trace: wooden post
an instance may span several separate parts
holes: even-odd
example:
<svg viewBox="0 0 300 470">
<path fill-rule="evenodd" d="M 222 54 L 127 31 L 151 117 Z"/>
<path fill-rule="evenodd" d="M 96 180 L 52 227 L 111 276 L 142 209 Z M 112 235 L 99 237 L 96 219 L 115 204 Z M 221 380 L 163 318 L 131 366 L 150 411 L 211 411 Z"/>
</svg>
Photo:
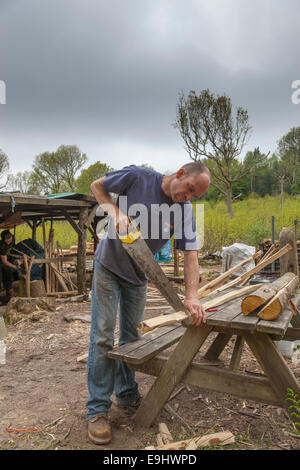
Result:
<svg viewBox="0 0 300 470">
<path fill-rule="evenodd" d="M 173 243 L 173 247 L 174 263 L 174 276 L 178 276 L 179 274 L 179 260 L 178 251 L 175 246 L 176 242 L 174 237 Z"/>
<path fill-rule="evenodd" d="M 33 220 L 32 231 L 32 238 L 35 242 L 36 240 L 36 234 L 37 224 L 37 220 L 35 220 L 37 219 Z"/>
<path fill-rule="evenodd" d="M 80 230 L 78 233 L 78 240 L 77 263 L 77 280 L 78 294 L 82 294 L 86 292 L 86 250 L 87 230 L 84 226 L 84 222 L 88 214 L 88 208 L 82 207 L 80 209 L 79 222 L 79 226 Z"/>
<path fill-rule="evenodd" d="M 292 246 L 292 250 L 291 250 L 280 258 L 280 277 L 287 272 L 292 272 L 298 276 L 299 276 L 299 269 L 297 249 L 297 245 L 294 232 L 291 228 L 287 227 L 283 227 L 280 233 L 279 238 L 279 248 L 281 248 L 288 243 Z"/>
<path fill-rule="evenodd" d="M 241 336 L 237 336 L 230 364 L 229 369 L 233 370 L 231 371 L 236 371 L 238 370 L 242 354 L 244 342 L 244 338 Z"/>
<path fill-rule="evenodd" d="M 205 359 L 208 360 L 213 361 L 217 360 L 227 344 L 232 336 L 230 333 L 218 333 L 218 334 L 209 348 L 204 356 Z"/>
</svg>

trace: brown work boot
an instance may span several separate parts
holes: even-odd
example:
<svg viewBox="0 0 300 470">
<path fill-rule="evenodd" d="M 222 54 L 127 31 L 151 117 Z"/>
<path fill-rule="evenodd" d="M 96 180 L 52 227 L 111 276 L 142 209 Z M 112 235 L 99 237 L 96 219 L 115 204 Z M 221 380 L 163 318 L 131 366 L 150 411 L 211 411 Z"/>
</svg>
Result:
<svg viewBox="0 0 300 470">
<path fill-rule="evenodd" d="M 88 438 L 95 444 L 100 445 L 109 443 L 111 440 L 111 427 L 109 423 L 108 418 L 106 414 L 102 414 L 93 418 L 88 421 Z"/>
<path fill-rule="evenodd" d="M 127 409 L 137 409 L 141 403 L 142 399 L 142 397 L 141 396 L 134 401 L 129 404 L 122 404 L 117 402 L 115 396 L 113 396 L 112 399 L 113 404 L 118 407 L 120 408 Z"/>
</svg>

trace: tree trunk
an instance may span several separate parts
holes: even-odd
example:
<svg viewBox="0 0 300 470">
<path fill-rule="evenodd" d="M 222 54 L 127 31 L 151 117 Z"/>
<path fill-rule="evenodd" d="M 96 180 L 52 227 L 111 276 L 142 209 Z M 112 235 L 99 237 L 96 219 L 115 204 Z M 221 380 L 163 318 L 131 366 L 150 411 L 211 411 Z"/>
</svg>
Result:
<svg viewBox="0 0 300 470">
<path fill-rule="evenodd" d="M 295 291 L 298 287 L 299 283 L 299 279 L 297 275 L 292 280 L 276 294 L 276 296 L 272 298 L 266 306 L 262 308 L 258 314 L 258 317 L 264 320 L 274 320 L 279 317 L 282 312 Z"/>
<path fill-rule="evenodd" d="M 241 307 L 243 315 L 248 315 L 262 305 L 271 299 L 282 289 L 290 282 L 297 277 L 294 273 L 288 272 L 283 276 L 273 282 L 264 285 L 253 294 L 246 296 L 242 301 Z"/>
<path fill-rule="evenodd" d="M 283 209 L 284 199 L 284 190 L 283 192 L 284 186 L 284 179 L 282 178 L 280 178 L 280 185 L 281 201 L 281 209 Z"/>
<path fill-rule="evenodd" d="M 226 200 L 228 213 L 231 218 L 233 218 L 232 202 L 232 185 L 228 185 L 227 187 L 226 194 Z"/>
</svg>

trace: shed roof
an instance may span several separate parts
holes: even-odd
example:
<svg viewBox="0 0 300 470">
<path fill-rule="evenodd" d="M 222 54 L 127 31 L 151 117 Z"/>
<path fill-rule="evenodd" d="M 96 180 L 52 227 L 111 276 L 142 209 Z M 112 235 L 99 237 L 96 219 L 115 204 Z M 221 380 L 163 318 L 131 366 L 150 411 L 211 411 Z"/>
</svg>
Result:
<svg viewBox="0 0 300 470">
<path fill-rule="evenodd" d="M 80 209 L 84 207 L 89 209 L 89 213 L 98 203 L 94 197 L 77 193 L 61 193 L 44 196 L 36 195 L 23 195 L 16 193 L 0 193 L 0 228 L 4 228 L 6 224 L 10 225 L 15 223 L 18 224 L 23 223 L 17 220 L 21 218 L 23 222 L 44 219 L 45 220 L 66 220 L 66 213 L 76 221 L 79 217 Z"/>
</svg>

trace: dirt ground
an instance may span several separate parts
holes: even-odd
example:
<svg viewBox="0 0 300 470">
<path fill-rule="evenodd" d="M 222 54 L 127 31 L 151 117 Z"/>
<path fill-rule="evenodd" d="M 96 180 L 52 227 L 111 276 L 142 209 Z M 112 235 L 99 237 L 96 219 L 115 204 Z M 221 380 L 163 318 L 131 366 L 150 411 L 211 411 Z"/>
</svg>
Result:
<svg viewBox="0 0 300 470">
<path fill-rule="evenodd" d="M 76 314 L 89 316 L 90 312 L 90 301 L 64 302 L 57 300 L 56 311 L 44 314 L 36 321 L 26 320 L 14 325 L 8 325 L 8 334 L 5 339 L 7 347 L 6 364 L 0 366 L 0 450 L 43 450 L 47 449 L 68 450 L 90 449 L 129 450 L 142 449 L 150 445 L 155 445 L 159 422 L 166 423 L 175 440 L 186 439 L 193 436 L 228 430 L 232 432 L 235 438 L 235 443 L 222 448 L 250 450 L 262 449 L 281 450 L 300 449 L 300 440 L 291 434 L 293 427 L 285 410 L 279 408 L 237 398 L 221 393 L 206 391 L 198 387 L 184 387 L 180 383 L 176 389 L 179 393 L 168 402 L 174 414 L 164 409 L 154 425 L 150 428 L 137 426 L 132 419 L 132 412 L 118 409 L 113 404 L 110 412 L 113 434 L 111 444 L 104 446 L 96 446 L 88 441 L 85 404 L 88 394 L 86 379 L 86 358 L 78 362 L 77 358 L 88 352 L 90 323 L 79 320 L 66 322 L 65 315 Z M 245 345 L 240 367 L 241 371 L 262 372 L 247 346 Z M 142 395 L 146 394 L 155 378 L 137 372 L 136 376 Z M 232 338 L 220 357 L 220 367 L 228 366 L 235 338 Z M 203 355 L 213 340 L 215 334 L 211 334 L 200 354 Z M 160 311 L 147 309 L 146 317 L 159 315 Z M 9 430 L 13 428 L 24 429 L 14 433 Z M 199 353 L 195 360 L 201 360 Z M 293 369 L 293 364 L 288 360 Z"/>
</svg>

